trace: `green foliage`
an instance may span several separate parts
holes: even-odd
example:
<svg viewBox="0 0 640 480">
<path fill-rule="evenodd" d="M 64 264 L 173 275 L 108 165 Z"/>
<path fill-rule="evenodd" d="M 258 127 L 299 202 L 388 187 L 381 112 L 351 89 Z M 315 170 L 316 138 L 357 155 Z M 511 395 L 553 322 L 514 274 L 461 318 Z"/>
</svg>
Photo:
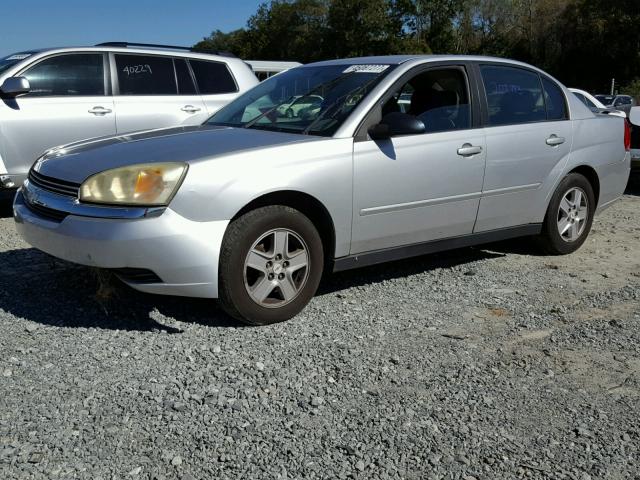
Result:
<svg viewBox="0 0 640 480">
<path fill-rule="evenodd" d="M 620 93 L 632 96 L 637 99 L 636 100 L 640 99 L 640 78 L 636 78 L 624 87 L 620 89 Z"/>
<path fill-rule="evenodd" d="M 230 51 L 243 58 L 254 59 L 313 61 L 330 58 L 403 53 L 445 53 L 493 55 L 523 60 L 547 70 L 568 85 L 595 91 L 607 91 L 612 78 L 631 89 L 637 88 L 636 78 L 640 77 L 640 0 L 314 0 L 275 0 L 259 5 L 257 12 L 248 20 L 246 28 L 226 33 L 215 31 L 196 45 L 202 49 Z"/>
</svg>

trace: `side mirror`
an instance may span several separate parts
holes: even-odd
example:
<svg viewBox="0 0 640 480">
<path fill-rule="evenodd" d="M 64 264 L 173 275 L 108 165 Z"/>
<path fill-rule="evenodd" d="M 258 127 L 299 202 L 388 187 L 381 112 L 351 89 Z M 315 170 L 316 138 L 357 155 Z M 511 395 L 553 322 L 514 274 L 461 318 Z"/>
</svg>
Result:
<svg viewBox="0 0 640 480">
<path fill-rule="evenodd" d="M 29 80 L 24 77 L 9 77 L 4 81 L 0 87 L 0 91 L 6 96 L 15 97 L 27 93 L 31 90 Z"/>
<path fill-rule="evenodd" d="M 423 122 L 414 116 L 405 113 L 397 112 L 393 112 L 384 116 L 380 123 L 371 127 L 368 131 L 370 137 L 375 140 L 380 140 L 387 139 L 394 136 L 420 134 L 425 132 L 426 128 Z"/>
</svg>

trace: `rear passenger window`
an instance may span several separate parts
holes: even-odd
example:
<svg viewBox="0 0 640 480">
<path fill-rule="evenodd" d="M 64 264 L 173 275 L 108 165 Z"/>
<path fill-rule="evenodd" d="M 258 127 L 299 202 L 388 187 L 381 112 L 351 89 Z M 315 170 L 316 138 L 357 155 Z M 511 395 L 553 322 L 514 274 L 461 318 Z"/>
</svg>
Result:
<svg viewBox="0 0 640 480">
<path fill-rule="evenodd" d="M 174 59 L 174 63 L 176 71 L 176 76 L 178 83 L 178 88 L 179 94 L 184 95 L 192 95 L 196 93 L 195 85 L 194 85 L 192 77 L 187 64 L 186 60 L 182 59 Z"/>
<path fill-rule="evenodd" d="M 22 75 L 29 80 L 31 89 L 27 96 L 101 96 L 105 94 L 105 84 L 103 58 L 103 54 L 71 54 L 69 55 L 58 55 L 44 60 L 29 69 Z"/>
<path fill-rule="evenodd" d="M 177 95 L 177 90 L 176 78 L 172 58 L 156 56 L 130 55 L 115 54 L 115 58 L 118 77 L 119 91 L 120 95 Z"/>
<path fill-rule="evenodd" d="M 545 97 L 545 102 L 547 113 L 547 120 L 565 120 L 568 118 L 565 98 L 564 94 L 558 85 L 543 76 L 542 79 Z"/>
<path fill-rule="evenodd" d="M 547 120 L 547 116 L 541 83 L 538 74 L 524 69 L 501 66 L 491 66 L 485 65 L 480 67 L 487 96 L 490 126 L 527 123 Z"/>
<path fill-rule="evenodd" d="M 204 61 L 189 59 L 190 63 L 196 79 L 200 93 L 204 95 L 211 94 L 219 94 L 237 92 L 237 87 L 233 78 L 225 63 Z"/>
</svg>

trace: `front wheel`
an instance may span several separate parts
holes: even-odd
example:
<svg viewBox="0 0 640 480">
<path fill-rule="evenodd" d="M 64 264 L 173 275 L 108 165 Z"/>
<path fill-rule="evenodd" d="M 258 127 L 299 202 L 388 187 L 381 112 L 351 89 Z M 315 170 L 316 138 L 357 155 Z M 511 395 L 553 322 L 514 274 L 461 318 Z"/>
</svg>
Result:
<svg viewBox="0 0 640 480">
<path fill-rule="evenodd" d="M 548 253 L 556 255 L 570 254 L 580 248 L 585 241 L 591 228 L 596 205 L 594 192 L 590 183 L 584 176 L 577 173 L 571 173 L 561 181 L 552 198 L 546 214 L 540 239 L 543 247 Z"/>
<path fill-rule="evenodd" d="M 222 307 L 230 315 L 244 322 L 255 325 L 263 325 L 280 322 L 292 318 L 306 306 L 317 290 L 322 274 L 324 259 L 323 247 L 319 234 L 311 221 L 297 210 L 284 206 L 267 206 L 248 212 L 231 223 L 224 237 L 220 256 L 219 281 L 219 296 Z"/>
</svg>

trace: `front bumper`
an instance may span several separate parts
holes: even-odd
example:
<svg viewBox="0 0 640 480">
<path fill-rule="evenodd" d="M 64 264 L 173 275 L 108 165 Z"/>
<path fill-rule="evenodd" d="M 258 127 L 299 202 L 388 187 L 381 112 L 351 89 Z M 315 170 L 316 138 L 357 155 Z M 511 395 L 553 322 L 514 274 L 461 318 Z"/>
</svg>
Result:
<svg viewBox="0 0 640 480">
<path fill-rule="evenodd" d="M 79 264 L 107 269 L 149 269 L 161 279 L 163 283 L 137 283 L 123 279 L 128 285 L 140 291 L 159 294 L 211 298 L 218 298 L 218 273 L 219 251 L 228 221 L 196 222 L 187 219 L 168 208 L 161 215 L 151 218 L 127 219 L 97 218 L 69 215 L 60 221 L 42 215 L 28 206 L 22 191 L 18 191 L 14 201 L 14 216 L 17 230 L 27 242 L 36 248 L 56 257 Z"/>
</svg>

